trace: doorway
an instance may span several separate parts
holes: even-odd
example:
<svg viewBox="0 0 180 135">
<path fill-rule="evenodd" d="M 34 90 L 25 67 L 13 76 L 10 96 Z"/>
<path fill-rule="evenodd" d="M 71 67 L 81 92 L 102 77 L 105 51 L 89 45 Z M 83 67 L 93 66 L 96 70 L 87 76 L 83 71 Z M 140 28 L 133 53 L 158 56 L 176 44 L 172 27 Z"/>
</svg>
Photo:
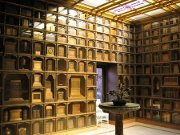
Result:
<svg viewBox="0 0 180 135">
<path fill-rule="evenodd" d="M 112 63 L 111 64 L 109 63 L 97 62 L 97 66 L 96 71 L 97 75 L 96 86 L 96 99 L 100 99 L 102 103 L 103 102 L 111 100 L 108 98 L 111 98 L 107 96 L 107 93 L 108 91 L 116 89 L 117 83 L 117 65 Z"/>
</svg>

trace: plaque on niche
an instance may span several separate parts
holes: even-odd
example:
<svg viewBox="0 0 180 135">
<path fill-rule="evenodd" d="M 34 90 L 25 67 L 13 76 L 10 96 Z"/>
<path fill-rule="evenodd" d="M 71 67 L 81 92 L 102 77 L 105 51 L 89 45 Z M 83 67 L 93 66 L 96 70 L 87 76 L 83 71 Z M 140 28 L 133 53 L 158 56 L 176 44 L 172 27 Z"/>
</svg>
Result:
<svg viewBox="0 0 180 135">
<path fill-rule="evenodd" d="M 9 101 L 22 101 L 23 100 L 22 95 L 22 85 L 21 80 L 11 80 L 10 83 L 10 90 L 9 97 L 10 95 Z"/>
<path fill-rule="evenodd" d="M 34 74 L 34 78 L 33 87 L 42 87 L 41 79 L 41 75 L 39 74 Z"/>
<path fill-rule="evenodd" d="M 42 102 L 42 97 L 41 99 L 42 95 L 41 97 L 41 92 L 32 92 L 32 102 Z"/>
<path fill-rule="evenodd" d="M 41 72 L 42 68 L 42 61 L 38 61 L 34 60 L 33 63 L 33 70 L 40 70 Z"/>
<path fill-rule="evenodd" d="M 47 46 L 47 55 L 50 56 L 54 56 L 54 53 L 55 51 L 53 46 Z"/>
<path fill-rule="evenodd" d="M 19 109 L 16 109 L 8 111 L 10 112 L 10 121 L 13 121 L 22 120 L 21 115 L 21 111 L 23 110 Z"/>
</svg>

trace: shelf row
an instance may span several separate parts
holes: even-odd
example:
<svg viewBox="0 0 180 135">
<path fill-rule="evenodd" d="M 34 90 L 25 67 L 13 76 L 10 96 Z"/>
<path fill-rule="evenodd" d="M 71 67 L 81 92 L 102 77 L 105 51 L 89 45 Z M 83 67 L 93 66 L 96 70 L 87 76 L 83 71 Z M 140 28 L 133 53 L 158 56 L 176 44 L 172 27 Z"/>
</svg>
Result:
<svg viewBox="0 0 180 135">
<path fill-rule="evenodd" d="M 68 59 L 70 60 L 62 59 L 48 58 L 36 57 L 32 58 L 27 56 L 17 56 L 9 55 L 2 58 L 0 55 L 1 62 L 0 63 L 0 69 L 3 70 L 9 70 L 7 71 L 14 70 L 19 70 L 25 71 L 25 70 L 37 72 L 49 71 L 56 72 L 54 71 L 65 72 L 85 72 L 94 73 L 95 71 L 96 66 L 93 64 L 93 66 L 91 66 L 92 64 L 90 63 L 96 63 L 94 62 L 86 62 L 86 60 L 80 60 Z M 96 59 L 100 60 L 104 60 L 104 62 L 108 61 L 108 59 L 102 59 L 100 54 L 100 57 Z M 125 64 L 130 64 L 130 63 L 128 59 L 124 59 L 129 63 L 124 63 Z M 115 60 L 112 61 L 115 62 Z M 132 60 L 131 62 L 133 63 Z"/>
<path fill-rule="evenodd" d="M 0 18 L 3 20 L 0 20 L 1 25 L 5 24 L 5 26 L 9 26 L 7 25 L 13 26 L 18 28 L 18 26 L 21 28 L 33 29 L 37 30 L 38 29 L 41 31 L 53 32 L 55 33 L 57 32 L 61 34 L 69 34 L 67 33 L 74 35 L 83 36 L 86 31 L 90 31 L 99 33 L 107 35 L 115 35 L 121 37 L 132 39 L 133 38 L 133 34 L 131 31 L 121 30 L 123 29 L 109 28 L 109 27 L 97 24 L 89 23 L 90 22 L 86 23 L 85 21 L 77 21 L 76 19 L 68 18 L 63 16 L 59 16 L 57 22 L 51 22 L 47 17 L 47 22 L 40 20 L 39 20 L 36 18 L 29 18 L 16 16 L 7 14 L 5 15 L 3 15 L 5 14 L 0 12 Z M 51 15 L 50 17 L 52 17 Z"/>
<path fill-rule="evenodd" d="M 143 39 L 155 37 L 162 36 L 163 38 L 163 36 L 165 37 L 169 35 L 170 36 L 174 34 L 174 35 L 179 33 L 180 25 L 180 24 L 175 24 L 177 25 L 171 25 L 173 26 L 166 27 L 155 29 L 150 29 L 146 31 L 142 31 L 137 33 L 136 36 L 136 38 Z"/>
<path fill-rule="evenodd" d="M 41 104 L 27 105 L 15 106 L 9 107 L 5 107 L 1 108 L 2 119 L 1 124 L 10 123 L 16 123 L 22 121 L 27 121 L 31 119 L 36 120 L 41 120 L 44 118 L 46 119 L 56 117 L 62 117 L 77 116 L 87 114 L 91 114 L 95 113 L 95 101 L 83 102 L 77 101 L 79 102 L 73 102 L 66 104 L 67 103 L 47 104 L 43 105 Z"/>
<path fill-rule="evenodd" d="M 157 45 L 162 44 L 160 45 L 166 44 L 170 44 L 174 42 L 177 42 L 178 44 L 179 40 L 179 33 L 174 33 L 172 34 L 160 36 L 159 35 L 155 37 L 151 37 L 143 39 L 144 40 L 138 39 L 137 40 L 137 46 L 145 46 L 152 45 L 150 46 L 155 45 L 153 46 Z"/>
<path fill-rule="evenodd" d="M 1 62 L 0 63 L 0 69 L 3 70 L 20 70 L 39 71 L 62 71 L 67 72 L 65 71 L 74 72 L 88 72 L 92 73 L 95 72 L 96 64 L 95 60 L 97 61 L 112 62 L 116 62 L 118 61 L 123 64 L 130 64 L 134 62 L 134 55 L 128 54 L 124 54 L 120 53 L 118 56 L 116 52 L 109 53 L 98 50 L 97 51 L 95 55 L 95 50 L 92 49 L 88 50 L 89 55 L 88 59 L 86 59 L 84 50 L 81 48 L 79 53 L 83 57 L 77 59 L 76 48 L 69 48 L 69 52 L 68 59 L 62 58 L 47 57 L 37 56 L 31 57 L 33 56 L 25 56 L 9 54 L 5 54 L 3 57 L 0 55 Z M 91 60 L 94 59 L 94 62 L 88 60 Z M 96 59 L 93 58 L 96 56 Z"/>
<path fill-rule="evenodd" d="M 48 5 L 47 9 L 46 11 L 44 7 L 42 8 L 41 6 L 37 8 L 35 4 L 30 6 L 26 6 L 20 4 L 22 3 L 19 3 L 20 5 L 15 4 L 7 2 L 8 3 L 1 3 L 0 11 L 3 13 L 6 13 L 6 15 L 12 15 L 16 17 L 22 17 L 38 19 L 45 22 L 45 21 L 58 22 L 58 21 L 60 22 L 62 16 L 64 18 L 62 19 L 65 23 L 66 24 L 69 19 L 75 20 L 77 22 L 86 22 L 94 24 L 97 23 L 97 25 L 100 25 L 106 27 L 112 27 L 117 28 L 123 30 L 130 31 L 131 28 L 129 24 L 125 24 L 120 22 L 117 23 L 117 22 L 100 17 L 91 15 L 80 11 L 77 11 L 73 9 L 68 9 L 64 7 L 60 6 L 56 4 L 52 5 L 51 6 L 52 7 L 48 8 L 49 6 L 46 2 L 38 1 L 34 3 L 38 3 L 38 2 L 43 3 L 38 5 Z M 31 7 L 33 8 L 28 8 Z"/>
<path fill-rule="evenodd" d="M 29 121 L 17 123 L 11 123 L 13 124 L 5 123 L 1 127 L 1 134 L 6 135 L 10 133 L 13 133 L 13 135 L 29 135 L 34 134 L 32 135 L 39 134 L 51 134 L 54 132 L 64 132 L 65 130 L 69 130 L 79 128 L 84 128 L 92 126 L 94 126 L 96 121 L 95 116 L 95 114 L 90 114 L 86 115 L 72 116 L 66 117 L 52 118 L 41 120 L 32 120 L 31 122 Z M 19 113 L 17 109 L 15 113 Z"/>
<path fill-rule="evenodd" d="M 101 43 L 101 42 L 105 42 L 107 45 L 108 43 L 124 45 L 133 46 L 133 39 L 126 38 L 122 37 L 119 37 L 114 35 L 110 36 L 105 34 L 99 33 L 97 33 L 93 31 L 81 31 L 77 36 L 77 34 L 76 30 L 72 29 L 75 31 L 69 31 L 69 34 L 62 34 L 58 32 L 54 33 L 49 31 L 42 31 L 38 29 L 20 28 L 12 26 L 7 26 L 7 24 L 4 28 L 3 25 L 0 25 L 0 35 L 3 36 L 8 36 L 24 38 L 31 40 L 32 37 L 34 41 L 35 40 L 42 41 L 46 40 L 44 41 L 48 42 L 55 42 L 65 44 L 80 45 L 84 46 L 88 43 L 86 43 L 86 38 L 89 40 L 95 40 Z"/>
<path fill-rule="evenodd" d="M 85 44 L 74 45 L 76 44 L 69 44 L 63 43 L 65 44 L 59 44 L 48 42 L 44 42 L 27 40 L 24 39 L 18 40 L 16 38 L 8 37 L 4 38 L 0 38 L 0 42 L 2 43 L 0 47 L 0 51 L 8 54 L 8 53 L 12 54 L 11 53 L 15 54 L 17 53 L 21 54 L 38 55 L 43 55 L 51 57 L 69 57 L 67 56 L 71 53 L 74 54 L 73 58 L 81 58 L 86 59 L 86 55 L 88 54 L 87 50 L 94 50 L 94 51 L 98 50 L 104 52 L 112 52 L 121 53 L 119 52 L 126 53 L 133 53 L 133 47 L 122 45 L 110 44 L 103 42 L 96 41 L 90 40 L 88 42 L 88 46 L 84 46 L 86 45 L 86 40 L 84 40 L 84 42 Z M 86 53 L 84 55 L 84 57 L 80 57 L 82 53 Z"/>
<path fill-rule="evenodd" d="M 141 28 L 138 29 L 141 31 L 145 31 L 157 29 L 161 29 L 162 28 L 163 30 L 163 27 L 168 27 L 166 28 L 173 26 L 174 25 L 178 25 L 180 21 L 180 20 L 179 16 L 175 15 L 174 16 L 170 16 L 162 19 L 158 21 L 154 21 L 149 23 L 143 24 Z"/>
<path fill-rule="evenodd" d="M 55 102 L 55 101 L 59 102 L 59 101 L 63 102 L 66 101 L 88 100 L 95 100 L 96 98 L 96 75 L 68 74 L 54 74 L 48 73 L 44 75 L 45 74 L 39 73 L 35 73 L 31 75 L 22 73 L 18 74 L 13 73 L 9 73 L 7 74 L 0 74 L 1 79 L 2 77 L 1 83 L 1 87 L 0 92 L 3 96 L 2 100 L 3 104 L 15 104 L 30 103 L 32 100 L 32 103 Z"/>
<path fill-rule="evenodd" d="M 172 112 L 171 114 L 171 112 L 163 111 L 156 110 L 146 109 L 142 109 L 137 112 L 137 117 L 142 118 L 149 120 L 160 122 L 162 122 L 168 124 L 175 124 L 179 125 L 180 123 L 180 114 L 176 112 Z"/>
<path fill-rule="evenodd" d="M 165 43 L 161 43 L 156 45 L 152 45 L 140 46 L 137 47 L 136 50 L 137 53 L 146 53 L 161 52 L 168 51 L 179 50 L 180 49 L 179 42 L 180 41 L 171 41 L 173 42 Z"/>
<path fill-rule="evenodd" d="M 180 52 L 179 48 L 178 50 L 165 51 L 161 52 L 154 52 L 150 53 L 138 54 L 136 56 L 136 62 L 139 63 L 147 63 L 151 64 L 156 63 L 162 63 L 160 62 L 164 63 L 162 62 L 166 63 L 174 61 L 176 61 L 180 60 L 180 55 L 179 57 Z"/>
</svg>

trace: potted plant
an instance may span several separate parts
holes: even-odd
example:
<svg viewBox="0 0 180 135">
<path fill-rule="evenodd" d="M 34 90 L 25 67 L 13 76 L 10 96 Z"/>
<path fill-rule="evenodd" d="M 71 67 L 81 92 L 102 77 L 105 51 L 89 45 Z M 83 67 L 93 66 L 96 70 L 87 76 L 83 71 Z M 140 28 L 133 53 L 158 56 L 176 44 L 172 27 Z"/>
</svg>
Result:
<svg viewBox="0 0 180 135">
<path fill-rule="evenodd" d="M 129 92 L 131 91 L 130 87 L 129 89 L 125 80 L 124 82 L 119 84 L 117 90 L 113 90 L 108 92 L 107 94 L 112 96 L 116 97 L 116 98 L 112 100 L 113 104 L 116 106 L 122 106 L 126 104 L 127 100 L 128 96 L 129 98 Z"/>
</svg>

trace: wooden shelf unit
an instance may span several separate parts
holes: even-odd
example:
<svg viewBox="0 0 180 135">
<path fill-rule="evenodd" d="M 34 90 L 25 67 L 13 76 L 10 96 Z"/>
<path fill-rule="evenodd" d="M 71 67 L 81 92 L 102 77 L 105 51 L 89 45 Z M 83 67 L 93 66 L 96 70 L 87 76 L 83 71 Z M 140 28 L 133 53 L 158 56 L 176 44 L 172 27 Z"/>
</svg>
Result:
<svg viewBox="0 0 180 135">
<path fill-rule="evenodd" d="M 175 15 L 173 16 L 169 16 L 143 24 L 136 27 L 136 68 L 135 70 L 136 82 L 135 86 L 136 88 L 135 92 L 136 102 L 140 103 L 141 107 L 137 114 L 137 117 L 150 120 L 173 125 L 173 124 L 178 126 L 180 123 L 180 114 L 179 110 L 180 100 L 180 93 L 179 84 L 180 86 L 179 78 L 180 68 L 179 64 L 180 56 L 179 50 L 180 46 L 179 47 L 180 41 L 179 39 L 180 35 L 180 15 Z"/>
<path fill-rule="evenodd" d="M 55 132 L 64 132 L 72 129 L 85 128 L 95 126 L 96 122 L 96 112 L 95 108 L 96 94 L 96 67 L 98 62 L 114 63 L 125 68 L 126 73 L 122 74 L 119 71 L 117 75 L 120 78 L 128 78 L 132 87 L 134 82 L 133 65 L 135 57 L 134 48 L 134 26 L 111 20 L 97 16 L 93 16 L 84 12 L 72 9 L 68 9 L 59 4 L 42 0 L 36 0 L 28 1 L 24 0 L 18 1 L 6 0 L 8 1 L 0 1 L 0 100 L 0 134 L 5 134 L 12 133 L 15 135 L 53 134 Z M 16 92 L 12 91 L 16 87 Z M 130 77 L 128 73 L 132 73 Z"/>
</svg>

